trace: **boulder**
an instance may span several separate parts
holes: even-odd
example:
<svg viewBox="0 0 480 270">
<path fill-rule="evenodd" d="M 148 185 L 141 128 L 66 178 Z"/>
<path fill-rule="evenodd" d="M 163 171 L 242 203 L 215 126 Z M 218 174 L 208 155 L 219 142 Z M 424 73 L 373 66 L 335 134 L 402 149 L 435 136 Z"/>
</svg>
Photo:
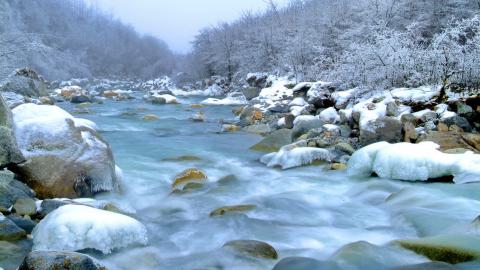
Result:
<svg viewBox="0 0 480 270">
<path fill-rule="evenodd" d="M 281 129 L 275 131 L 263 138 L 264 139 L 250 148 L 250 149 L 255 151 L 266 152 L 273 152 L 277 151 L 282 147 L 291 143 L 292 143 L 292 130 L 288 129 Z"/>
<path fill-rule="evenodd" d="M 160 119 L 159 117 L 153 114 L 148 114 L 144 116 L 143 115 L 142 120 L 147 121 L 155 121 Z"/>
<path fill-rule="evenodd" d="M 366 128 L 360 128 L 360 145 L 366 145 L 381 141 L 386 141 L 392 143 L 398 142 L 402 141 L 402 123 L 398 120 L 393 118 L 387 117 L 382 117 L 368 123 Z"/>
<path fill-rule="evenodd" d="M 0 171 L 0 212 L 8 213 L 14 204 L 18 199 L 27 198 L 33 198 L 35 194 L 33 193 L 31 189 L 24 184 L 14 179 L 14 174 L 6 171 Z"/>
<path fill-rule="evenodd" d="M 335 88 L 332 83 L 324 82 L 315 82 L 308 91 L 307 94 L 307 102 L 314 105 L 315 107 L 320 108 L 325 108 L 334 106 L 335 104 L 331 95 L 331 93 L 335 91 Z"/>
<path fill-rule="evenodd" d="M 456 115 L 458 116 L 455 116 L 444 119 L 441 120 L 440 123 L 443 124 L 448 127 L 448 130 L 467 132 L 471 132 L 472 131 L 472 127 L 468 121 L 468 120 L 463 117 Z"/>
<path fill-rule="evenodd" d="M 250 100 L 254 98 L 258 97 L 258 94 L 259 96 L 261 90 L 259 88 L 255 87 L 246 87 L 248 88 L 243 88 L 241 91 L 247 100 Z"/>
<path fill-rule="evenodd" d="M 14 241 L 19 240 L 26 237 L 26 232 L 15 224 L 15 223 L 1 214 L 0 215 L 0 241 Z"/>
<path fill-rule="evenodd" d="M 240 131 L 240 127 L 236 125 L 229 124 L 226 124 L 222 125 L 222 132 L 235 132 Z"/>
<path fill-rule="evenodd" d="M 392 117 L 397 117 L 400 113 L 400 109 L 396 102 L 392 101 L 393 102 L 388 102 L 386 105 L 386 115 Z"/>
<path fill-rule="evenodd" d="M 31 216 L 35 214 L 36 212 L 36 204 L 34 199 L 30 198 L 18 198 L 15 202 L 13 206 L 13 209 L 16 214 L 23 216 Z"/>
<path fill-rule="evenodd" d="M 480 152 L 480 134 L 470 133 L 460 133 L 452 131 L 444 132 L 431 131 L 424 134 L 419 137 L 418 142 L 430 141 L 434 142 L 440 146 L 440 150 L 443 151 L 460 148 L 467 149 L 474 152 Z"/>
<path fill-rule="evenodd" d="M 4 81 L 0 83 L 0 92 L 13 92 L 24 96 L 31 97 L 35 97 L 44 96 L 48 94 L 45 80 L 35 71 L 29 68 L 25 68 L 17 70 L 7 77 Z"/>
<path fill-rule="evenodd" d="M 250 125 L 252 125 L 259 121 L 263 119 L 263 113 L 260 109 L 253 107 L 247 107 L 243 109 L 244 110 L 240 113 L 239 118 L 240 118 L 239 125 L 243 127 Z"/>
<path fill-rule="evenodd" d="M 79 94 L 81 95 L 75 95 L 71 97 L 70 102 L 74 104 L 88 103 L 92 103 L 92 101 L 91 97 L 88 96 L 83 94 Z"/>
<path fill-rule="evenodd" d="M 414 115 L 410 114 L 405 114 L 407 115 L 402 115 L 401 120 L 403 124 L 404 143 L 405 142 L 414 142 L 417 140 L 418 136 L 416 128 L 417 124 L 417 119 Z"/>
<path fill-rule="evenodd" d="M 55 106 L 24 104 L 13 109 L 14 120 L 16 125 L 15 132 L 20 149 L 28 161 L 24 163 L 12 166 L 11 170 L 16 174 L 18 178 L 29 185 L 36 193 L 38 198 L 63 198 L 88 197 L 100 192 L 118 190 L 117 172 L 112 152 L 108 144 L 94 129 L 95 124 L 87 120 L 75 118 L 63 110 Z"/>
<path fill-rule="evenodd" d="M 4 101 L 3 97 L 0 94 L 0 170 L 12 164 L 17 164 L 22 162 L 25 160 L 23 156 L 18 147 L 17 142 L 12 129 L 12 117 L 10 109 Z"/>
<path fill-rule="evenodd" d="M 96 260 L 89 256 L 82 254 L 74 252 L 52 251 L 33 251 L 26 257 L 18 269 L 19 270 L 49 270 L 53 269 L 58 270 L 108 270 L 104 266 L 100 265 Z"/>
<path fill-rule="evenodd" d="M 278 258 L 278 254 L 274 247 L 273 247 L 267 243 L 254 240 L 236 240 L 234 241 L 230 241 L 225 244 L 224 247 L 230 248 L 242 254 L 255 257 L 266 259 L 276 260 Z"/>
<path fill-rule="evenodd" d="M 244 131 L 250 133 L 261 135 L 263 136 L 270 133 L 272 130 L 272 128 L 267 124 L 255 124 L 253 125 L 247 126 L 243 128 Z"/>
<path fill-rule="evenodd" d="M 29 217 L 22 217 L 18 215 L 14 214 L 10 214 L 12 215 L 5 216 L 9 219 L 14 223 L 20 228 L 24 230 L 27 234 L 31 234 L 31 233 L 36 225 L 38 224 Z"/>
<path fill-rule="evenodd" d="M 300 116 L 296 118 L 294 122 L 294 126 L 292 132 L 292 139 L 296 139 L 302 135 L 313 129 L 320 128 L 325 124 L 318 116 Z"/>
</svg>

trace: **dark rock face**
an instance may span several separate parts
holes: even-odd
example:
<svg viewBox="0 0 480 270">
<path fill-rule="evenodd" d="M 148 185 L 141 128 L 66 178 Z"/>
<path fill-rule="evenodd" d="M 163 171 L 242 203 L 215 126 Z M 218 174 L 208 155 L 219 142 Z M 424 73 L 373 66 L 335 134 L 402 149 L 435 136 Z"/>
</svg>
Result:
<svg viewBox="0 0 480 270">
<path fill-rule="evenodd" d="M 369 130 L 363 129 L 360 130 L 360 145 L 367 145 L 373 143 L 382 141 L 386 141 L 390 143 L 396 143 L 402 141 L 402 123 L 394 118 L 384 117 L 376 120 L 372 123 Z"/>
<path fill-rule="evenodd" d="M 92 101 L 92 100 L 89 96 L 83 95 L 77 95 L 72 97 L 70 101 L 70 102 L 74 104 L 87 103 L 91 103 Z"/>
<path fill-rule="evenodd" d="M 1 83 L 0 88 L 0 92 L 13 92 L 24 96 L 31 97 L 36 97 L 43 96 L 47 95 L 47 89 L 45 80 L 35 71 L 29 68 L 25 68 L 17 70 L 9 76 L 6 80 Z"/>
<path fill-rule="evenodd" d="M 24 184 L 14 179 L 14 175 L 6 171 L 0 171 L 0 212 L 8 212 L 11 207 L 13 206 L 17 199 L 26 198 L 34 198 L 35 195 L 33 191 Z"/>
<path fill-rule="evenodd" d="M 30 219 L 24 218 L 20 216 L 11 214 L 13 215 L 6 216 L 9 219 L 13 222 L 19 227 L 24 230 L 27 234 L 31 234 L 34 228 L 37 224 L 36 222 Z"/>
<path fill-rule="evenodd" d="M 58 270 L 108 270 L 103 266 L 102 266 L 92 258 L 86 255 L 81 254 L 73 252 L 41 251 L 34 251 L 29 254 L 24 260 L 18 270 L 49 270 L 53 269 Z"/>
<path fill-rule="evenodd" d="M 4 101 L 2 96 L 0 94 L 0 169 L 2 169 L 9 165 L 21 163 L 25 160 L 18 147 L 15 137 L 13 133 L 12 124 L 12 117 L 10 109 Z"/>
<path fill-rule="evenodd" d="M 247 100 L 250 100 L 259 96 L 261 90 L 259 89 L 261 88 L 253 87 L 249 87 L 241 90 L 243 94 Z"/>
<path fill-rule="evenodd" d="M 449 118 L 448 118 L 441 121 L 441 122 L 451 129 L 455 126 L 461 129 L 461 131 L 466 132 L 470 132 L 472 131 L 472 127 L 467 119 L 463 117 L 459 116 L 454 116 Z"/>
</svg>

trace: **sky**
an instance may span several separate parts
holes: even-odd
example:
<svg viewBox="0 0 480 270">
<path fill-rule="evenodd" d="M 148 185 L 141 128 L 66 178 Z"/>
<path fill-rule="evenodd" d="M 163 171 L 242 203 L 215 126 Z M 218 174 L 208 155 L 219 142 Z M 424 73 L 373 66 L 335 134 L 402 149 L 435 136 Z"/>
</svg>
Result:
<svg viewBox="0 0 480 270">
<path fill-rule="evenodd" d="M 124 22 L 131 25 L 138 31 L 145 34 L 151 34 L 164 40 L 174 52 L 185 53 L 191 49 L 191 42 L 198 31 L 205 27 L 216 25 L 221 22 L 230 22 L 241 16 L 244 11 L 252 11 L 256 12 L 265 10 L 268 6 L 265 0 L 87 0 L 95 3 L 103 10 L 122 20 Z M 289 0 L 273 0 L 279 5 L 285 5 Z"/>
</svg>

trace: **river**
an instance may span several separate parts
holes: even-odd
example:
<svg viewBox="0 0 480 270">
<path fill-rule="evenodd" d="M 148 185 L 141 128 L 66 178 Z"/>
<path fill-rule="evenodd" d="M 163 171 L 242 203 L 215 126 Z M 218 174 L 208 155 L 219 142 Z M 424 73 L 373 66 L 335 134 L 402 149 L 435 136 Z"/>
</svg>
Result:
<svg viewBox="0 0 480 270">
<path fill-rule="evenodd" d="M 190 269 L 226 269 L 259 270 L 272 269 L 277 261 L 258 259 L 239 255 L 222 247 L 227 241 L 243 239 L 264 241 L 275 247 L 279 253 L 279 257 L 298 256 L 337 261 L 346 269 L 379 269 L 383 264 L 391 266 L 421 262 L 426 260 L 413 253 L 388 244 L 392 240 L 444 234 L 471 229 L 471 223 L 480 213 L 479 184 L 464 185 L 412 183 L 373 178 L 365 179 L 349 179 L 345 173 L 332 171 L 320 166 L 311 166 L 283 171 L 266 167 L 257 160 L 263 155 L 248 148 L 260 140 L 260 136 L 244 133 L 221 133 L 220 119 L 230 120 L 234 118 L 230 106 L 212 106 L 193 110 L 189 104 L 199 103 L 200 98 L 181 98 L 181 105 L 150 105 L 138 99 L 119 102 L 109 101 L 87 107 L 90 113 L 74 115 L 91 120 L 98 124 L 98 129 L 111 146 L 117 163 L 123 170 L 123 192 L 118 195 L 102 195 L 97 198 L 111 200 L 135 212 L 134 216 L 147 226 L 150 245 L 120 250 L 111 255 L 90 253 L 111 269 Z M 172 182 L 176 174 L 187 168 L 200 168 L 208 174 L 208 182 L 203 188 L 183 194 L 172 194 Z M 355 241 L 366 241 L 375 245 L 388 245 L 357 261 L 347 252 L 335 253 L 344 246 Z M 257 208 L 248 212 L 210 218 L 209 213 L 220 206 L 252 204 Z M 206 122 L 193 122 L 188 118 L 197 111 L 205 111 Z M 142 116 L 155 113 L 160 119 L 156 121 L 144 121 Z M 75 111 L 74 105 L 64 103 L 59 105 L 71 112 Z M 173 160 L 182 156 L 196 156 L 198 160 Z M 476 269 L 480 264 L 471 263 L 462 265 L 466 269 Z"/>
</svg>

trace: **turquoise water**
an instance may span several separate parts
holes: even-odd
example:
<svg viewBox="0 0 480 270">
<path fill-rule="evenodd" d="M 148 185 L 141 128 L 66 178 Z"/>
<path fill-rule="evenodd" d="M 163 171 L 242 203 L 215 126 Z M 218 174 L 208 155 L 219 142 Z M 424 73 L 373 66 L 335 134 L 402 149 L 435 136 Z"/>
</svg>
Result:
<svg viewBox="0 0 480 270">
<path fill-rule="evenodd" d="M 271 269 L 277 262 L 242 256 L 222 247 L 227 241 L 243 239 L 266 241 L 277 249 L 281 258 L 289 256 L 304 256 L 322 260 L 336 260 L 346 269 L 385 269 L 392 266 L 426 261 L 426 259 L 391 245 L 365 257 L 364 265 L 360 265 L 352 256 L 334 252 L 348 243 L 366 241 L 376 245 L 386 245 L 393 240 L 457 232 L 479 234 L 471 222 L 480 214 L 479 185 L 462 185 L 410 183 L 378 179 L 350 179 L 342 172 L 333 172 L 318 166 L 305 167 L 284 171 L 267 168 L 258 161 L 262 154 L 248 150 L 262 137 L 245 133 L 220 133 L 222 120 L 233 120 L 232 107 L 226 106 L 191 109 L 190 104 L 200 102 L 197 98 L 181 99 L 182 105 L 153 105 L 137 100 L 119 102 L 109 101 L 89 106 L 90 113 L 74 115 L 96 122 L 99 130 L 112 147 L 116 161 L 124 173 L 121 195 L 103 195 L 98 197 L 114 201 L 135 211 L 134 216 L 146 225 L 149 232 L 149 245 L 120 250 L 109 256 L 93 255 L 112 269 L 245 269 L 260 270 Z M 171 183 L 178 172 L 192 167 L 204 170 L 208 176 L 208 183 L 201 189 L 182 194 L 172 194 Z M 253 204 L 257 206 L 253 211 L 213 218 L 209 217 L 210 212 L 219 207 L 238 204 Z M 205 112 L 206 122 L 198 123 L 188 119 L 199 110 Z M 200 161 L 167 161 L 185 155 L 200 157 Z M 143 121 L 142 116 L 155 113 L 160 119 L 156 121 Z M 73 113 L 74 106 L 66 103 L 60 105 Z"/>
</svg>

